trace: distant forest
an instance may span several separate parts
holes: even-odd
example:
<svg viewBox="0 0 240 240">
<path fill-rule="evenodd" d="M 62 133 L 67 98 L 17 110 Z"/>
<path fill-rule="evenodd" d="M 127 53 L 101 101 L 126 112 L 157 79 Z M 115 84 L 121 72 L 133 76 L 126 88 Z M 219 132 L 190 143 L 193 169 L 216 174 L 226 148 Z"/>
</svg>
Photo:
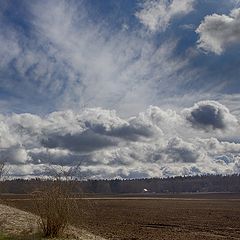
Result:
<svg viewBox="0 0 240 240">
<path fill-rule="evenodd" d="M 240 174 L 233 175 L 229 175 L 225 176 L 219 175 L 190 176 L 162 178 L 139 179 L 123 180 L 118 179 L 110 180 L 100 180 L 72 181 L 74 184 L 72 190 L 75 193 L 88 193 L 107 194 L 148 193 L 171 193 L 204 192 L 240 192 Z M 50 182 L 50 180 L 44 180 L 38 178 L 34 179 L 24 180 L 22 179 L 6 180 L 0 183 L 0 188 L 2 193 L 6 193 L 23 194 L 31 193 L 35 191 L 40 191 L 45 184 Z"/>
</svg>

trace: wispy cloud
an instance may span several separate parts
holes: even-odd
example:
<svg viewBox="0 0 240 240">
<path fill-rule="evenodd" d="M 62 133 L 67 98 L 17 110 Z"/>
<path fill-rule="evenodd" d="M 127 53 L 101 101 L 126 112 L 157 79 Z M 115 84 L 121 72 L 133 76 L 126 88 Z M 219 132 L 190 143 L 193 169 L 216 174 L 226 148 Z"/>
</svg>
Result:
<svg viewBox="0 0 240 240">
<path fill-rule="evenodd" d="M 164 0 L 151 0 L 149 1 L 144 1 L 142 8 L 139 12 L 136 13 L 136 16 L 141 22 L 143 24 L 152 32 L 163 31 L 165 31 L 168 26 L 172 20 L 173 19 L 179 16 L 182 16 L 187 14 L 193 10 L 193 5 L 195 0 L 170 0 L 172 1 Z"/>
<path fill-rule="evenodd" d="M 8 71 L 5 75 L 6 83 L 14 72 L 21 80 L 21 84 L 15 86 L 15 90 L 20 96 L 37 100 L 37 96 L 47 99 L 55 109 L 76 108 L 88 106 L 92 107 L 99 106 L 117 109 L 126 115 L 134 114 L 133 109 L 137 112 L 149 105 L 158 102 L 160 96 L 164 97 L 165 90 L 170 84 L 172 92 L 176 91 L 178 84 L 175 79 L 188 63 L 188 58 L 178 57 L 173 54 L 177 41 L 173 38 L 156 46 L 153 40 L 149 39 L 147 34 L 135 31 L 120 30 L 120 32 L 114 32 L 110 29 L 106 29 L 101 23 L 97 25 L 92 23 L 84 10 L 84 5 L 70 2 L 60 1 L 43 2 L 39 1 L 30 5 L 31 19 L 31 35 L 30 39 L 20 33 L 15 29 L 15 36 L 4 39 L 4 44 L 8 43 L 2 55 L 6 56 L 5 64 Z M 7 91 L 12 86 L 10 81 L 9 88 L 3 84 Z"/>
</svg>

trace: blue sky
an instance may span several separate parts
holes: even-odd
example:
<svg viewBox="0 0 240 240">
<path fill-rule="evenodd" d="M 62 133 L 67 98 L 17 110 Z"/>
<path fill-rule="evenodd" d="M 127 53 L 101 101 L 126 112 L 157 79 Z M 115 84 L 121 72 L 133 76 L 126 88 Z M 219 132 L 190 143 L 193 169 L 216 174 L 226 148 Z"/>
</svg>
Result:
<svg viewBox="0 0 240 240">
<path fill-rule="evenodd" d="M 175 159 L 188 158 L 193 162 L 192 169 L 198 168 L 200 173 L 232 173 L 238 171 L 239 153 L 233 146 L 225 151 L 214 154 L 204 147 L 206 157 L 196 163 L 201 154 L 193 153 L 195 148 L 199 147 L 199 139 L 216 139 L 221 144 L 227 139 L 230 144 L 238 144 L 239 123 L 240 109 L 239 105 L 240 95 L 240 57 L 240 1 L 236 0 L 156 0 L 144 1 L 114 0 L 50 1 L 10 0 L 0 2 L 0 100 L 2 156 L 9 162 L 12 157 L 13 173 L 25 176 L 42 173 L 45 166 L 44 151 L 66 151 L 59 154 L 85 164 L 85 172 L 97 177 L 108 177 L 157 176 L 189 174 L 195 174 L 183 164 L 175 164 Z M 130 152 L 143 145 L 146 147 L 145 158 L 149 158 L 158 151 L 165 154 L 161 159 L 144 165 L 140 156 L 132 157 Z M 207 159 L 216 163 L 224 154 L 232 160 L 226 167 L 215 166 L 210 170 L 205 168 L 203 162 Z M 150 113 L 154 107 L 158 108 L 156 114 L 173 121 L 179 130 L 156 122 Z M 93 163 L 102 156 L 120 163 L 111 164 L 106 160 L 110 173 L 100 172 L 105 163 L 100 162 L 97 169 Z M 63 125 L 57 123 L 58 115 L 65 115 Z M 53 156 L 56 166 L 64 159 Z M 48 128 L 53 122 L 57 124 L 52 132 Z M 35 135 L 33 147 L 28 141 Z M 98 116 L 104 117 L 95 127 Z M 189 123 L 191 127 L 188 133 L 184 132 Z M 128 162 L 131 172 L 125 170 Z M 32 117 L 37 123 L 32 127 Z M 69 159 L 69 166 L 76 162 Z M 79 148 L 92 150 L 79 151 Z M 54 111 L 56 119 L 51 118 Z M 94 146 L 89 149 L 90 142 Z M 71 129 L 71 124 L 77 128 Z M 159 143 L 163 138 L 165 143 Z M 127 159 L 123 165 L 122 159 Z M 77 120 L 81 117 L 86 120 Z M 55 137 L 60 139 L 57 143 Z M 175 145 L 169 150 L 171 144 Z"/>
<path fill-rule="evenodd" d="M 131 106 L 124 106 L 129 105 L 127 95 L 134 91 L 136 96 L 131 96 L 132 101 L 137 102 L 139 98 L 143 98 L 139 103 L 136 109 L 138 111 L 144 110 L 150 104 L 159 105 L 170 105 L 165 99 L 177 95 L 176 102 L 170 103 L 176 107 L 182 95 L 194 96 L 191 102 L 181 100 L 181 105 L 189 106 L 197 99 L 205 99 L 205 94 L 216 100 L 225 101 L 219 98 L 219 94 L 239 94 L 238 78 L 239 74 L 239 45 L 228 46 L 220 56 L 210 51 L 206 52 L 196 47 L 200 36 L 195 31 L 207 15 L 216 14 L 229 14 L 232 9 L 238 5 L 236 1 L 189 1 L 191 7 L 185 13 L 173 14 L 165 12 L 167 23 L 163 30 L 158 26 L 153 32 L 135 15 L 144 9 L 144 2 L 138 1 L 71 1 L 67 2 L 55 1 L 3 1 L 1 9 L 1 34 L 2 52 L 0 100 L 2 105 L 1 112 L 32 112 L 40 114 L 66 108 L 99 107 L 114 109 L 118 110 L 122 116 L 128 116 L 136 113 Z M 91 85 L 89 78 L 94 78 L 98 87 L 107 85 L 105 91 L 96 93 L 95 84 Z M 161 71 L 165 59 L 175 66 L 167 72 Z M 132 70 L 134 64 L 149 64 L 145 69 L 138 73 L 137 69 Z M 92 70 L 96 76 L 87 76 L 83 79 L 91 67 L 92 60 L 97 68 Z M 158 56 L 151 57 L 157 50 L 166 51 L 160 60 Z M 124 81 L 122 75 L 125 70 L 130 70 L 129 75 Z M 81 34 L 88 35 L 88 39 L 81 40 Z M 94 47 L 99 47 L 98 53 L 94 53 Z M 70 47 L 73 52 L 67 52 L 66 47 Z M 82 55 L 81 63 L 76 55 Z M 83 69 L 77 65 L 89 65 Z M 114 63 L 116 57 L 120 61 Z M 46 68 L 45 72 L 38 69 Z M 118 45 L 120 49 L 114 52 Z M 61 23 L 67 24 L 62 28 Z M 102 55 L 99 60 L 97 54 Z M 155 62 L 150 64 L 151 60 Z M 107 78 L 111 78 L 108 82 Z"/>
</svg>

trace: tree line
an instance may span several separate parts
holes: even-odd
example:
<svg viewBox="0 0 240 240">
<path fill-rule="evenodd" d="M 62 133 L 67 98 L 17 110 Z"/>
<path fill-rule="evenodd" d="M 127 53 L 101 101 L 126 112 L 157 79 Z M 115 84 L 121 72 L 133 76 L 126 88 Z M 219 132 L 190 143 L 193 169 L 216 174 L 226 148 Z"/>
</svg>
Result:
<svg viewBox="0 0 240 240">
<path fill-rule="evenodd" d="M 85 180 L 81 181 L 77 180 L 69 180 L 73 182 L 71 191 L 75 193 L 86 193 L 107 194 L 150 193 L 173 193 L 196 192 L 240 192 L 240 174 L 235 174 L 233 175 L 213 175 L 191 176 L 185 176 L 162 178 L 133 179 L 91 180 Z M 51 180 L 46 180 L 38 178 L 32 179 L 17 179 L 1 181 L 1 188 L 2 193 L 25 194 L 40 191 L 43 185 L 50 184 Z"/>
</svg>

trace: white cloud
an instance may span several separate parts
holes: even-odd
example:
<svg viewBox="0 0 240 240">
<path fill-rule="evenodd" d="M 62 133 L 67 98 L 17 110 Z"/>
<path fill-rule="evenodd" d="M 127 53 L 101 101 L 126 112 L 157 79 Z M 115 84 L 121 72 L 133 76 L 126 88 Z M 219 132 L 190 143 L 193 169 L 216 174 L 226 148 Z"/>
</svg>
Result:
<svg viewBox="0 0 240 240">
<path fill-rule="evenodd" d="M 55 112 L 42 117 L 31 114 L 15 114 L 6 116 L 0 115 L 0 124 L 1 142 L 0 157 L 10 164 L 12 176 L 43 176 L 48 174 L 47 170 L 51 165 L 54 169 L 63 166 L 69 168 L 80 165 L 81 174 L 87 177 L 96 178 L 133 177 L 159 177 L 183 174 L 188 175 L 212 173 L 236 173 L 238 167 L 240 152 L 240 143 L 217 140 L 223 138 L 232 137 L 233 132 L 239 132 L 239 127 L 236 123 L 235 117 L 230 113 L 226 107 L 216 102 L 206 101 L 195 104 L 192 108 L 185 109 L 178 113 L 172 109 L 164 110 L 152 105 L 145 111 L 140 113 L 136 116 L 126 119 L 120 118 L 115 111 L 98 108 L 92 109 L 86 109 L 78 112 L 70 111 Z M 207 133 L 202 131 L 198 124 L 203 124 L 204 116 L 200 117 L 201 122 L 195 123 L 191 126 L 186 118 L 186 112 L 191 113 L 197 109 L 201 109 L 205 106 L 214 106 L 216 111 L 222 111 L 220 120 L 226 125 L 232 124 L 231 128 L 219 129 L 215 127 L 209 127 Z"/>
<path fill-rule="evenodd" d="M 206 16 L 199 26 L 195 32 L 199 34 L 198 47 L 201 48 L 207 52 L 212 52 L 219 55 L 225 51 L 227 47 L 238 44 L 240 40 L 240 8 L 236 8 L 231 11 L 229 15 L 221 14 L 223 15 L 215 14 Z"/>
<path fill-rule="evenodd" d="M 28 156 L 27 151 L 23 148 L 19 146 L 14 146 L 6 149 L 2 149 L 0 152 L 0 155 L 1 161 L 6 162 L 9 164 L 16 164 L 20 165 L 22 164 L 26 164 L 27 160 L 28 160 Z"/>
<path fill-rule="evenodd" d="M 193 10 L 193 6 L 194 0 L 170 0 L 172 1 L 166 0 L 151 0 L 149 1 L 145 1 L 143 5 L 143 7 L 140 11 L 136 13 L 136 16 L 140 21 L 143 24 L 152 32 L 163 31 L 165 31 L 168 26 L 173 18 L 187 14 Z"/>
<path fill-rule="evenodd" d="M 174 138 L 169 140 L 165 152 L 170 161 L 176 162 L 180 162 L 193 163 L 197 162 L 198 160 L 203 158 L 202 154 L 194 144 L 183 141 L 181 138 L 177 137 Z"/>
</svg>

